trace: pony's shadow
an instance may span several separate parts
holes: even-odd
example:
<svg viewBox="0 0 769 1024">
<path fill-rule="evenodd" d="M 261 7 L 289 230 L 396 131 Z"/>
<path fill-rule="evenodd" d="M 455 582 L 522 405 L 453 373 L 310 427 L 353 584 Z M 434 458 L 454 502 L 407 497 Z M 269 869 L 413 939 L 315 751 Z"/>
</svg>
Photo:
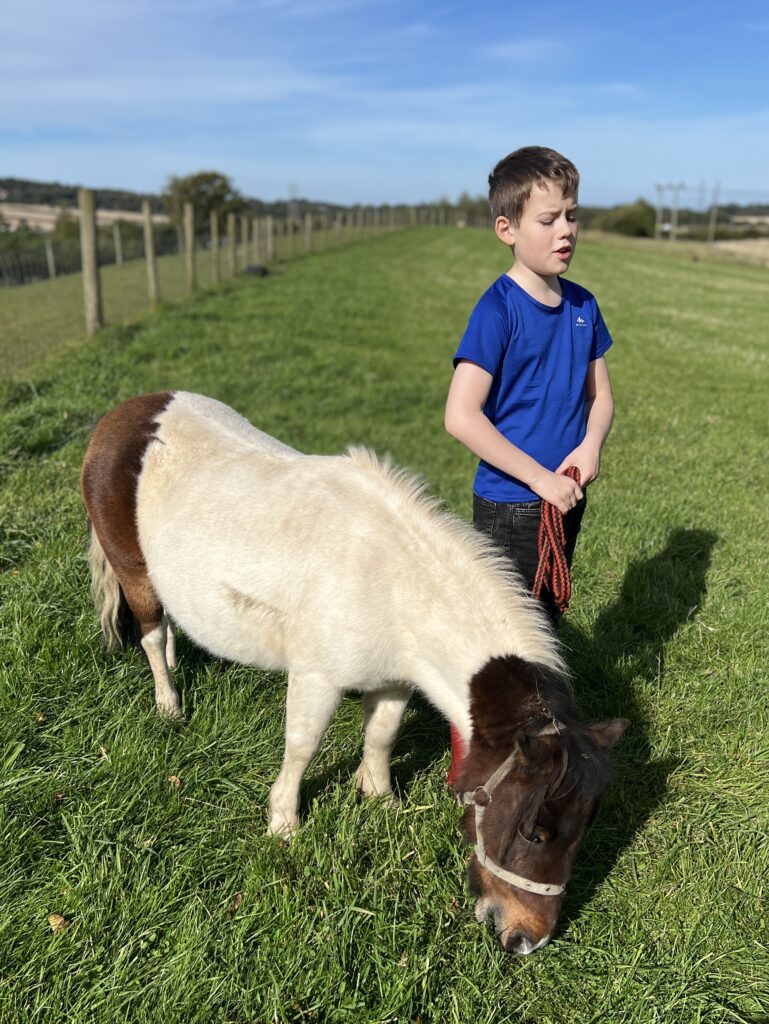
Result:
<svg viewBox="0 0 769 1024">
<path fill-rule="evenodd" d="M 631 719 L 631 728 L 611 755 L 616 769 L 614 784 L 595 828 L 598 839 L 587 841 L 589 860 L 579 857 L 560 923 L 561 930 L 579 913 L 611 871 L 615 863 L 665 796 L 668 776 L 680 763 L 672 758 L 654 759 L 649 736 L 649 716 L 645 708 L 651 692 L 665 685 L 665 648 L 681 626 L 696 616 L 707 589 L 707 575 L 717 535 L 704 529 L 678 528 L 671 532 L 663 549 L 651 557 L 635 560 L 627 568 L 618 599 L 599 614 L 591 636 L 575 628 L 566 617 L 560 631 L 573 675 L 576 701 L 588 720 L 595 721 L 615 716 Z"/>
</svg>

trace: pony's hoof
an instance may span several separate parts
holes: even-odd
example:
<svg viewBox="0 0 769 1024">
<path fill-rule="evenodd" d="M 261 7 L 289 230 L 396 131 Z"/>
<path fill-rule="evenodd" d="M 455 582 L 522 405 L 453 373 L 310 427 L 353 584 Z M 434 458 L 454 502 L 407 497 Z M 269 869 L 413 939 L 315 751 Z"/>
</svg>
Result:
<svg viewBox="0 0 769 1024">
<path fill-rule="evenodd" d="M 167 721 L 177 724 L 186 724 L 186 718 L 183 713 L 180 706 L 174 705 L 157 704 L 157 710 L 160 716 Z"/>
<path fill-rule="evenodd" d="M 271 816 L 267 830 L 267 834 L 283 840 L 288 843 L 295 837 L 297 830 L 297 825 L 289 823 L 283 815 L 275 814 Z"/>
<path fill-rule="evenodd" d="M 392 791 L 389 779 L 376 781 L 368 770 L 361 764 L 356 771 L 355 776 L 356 790 L 368 799 L 389 798 L 392 802 L 396 799 Z"/>
</svg>

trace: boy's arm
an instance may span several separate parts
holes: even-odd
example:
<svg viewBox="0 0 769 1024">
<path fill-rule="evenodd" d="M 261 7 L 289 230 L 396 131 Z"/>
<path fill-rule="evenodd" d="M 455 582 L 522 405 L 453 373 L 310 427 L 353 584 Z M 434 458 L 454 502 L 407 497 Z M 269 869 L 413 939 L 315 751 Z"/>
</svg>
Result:
<svg viewBox="0 0 769 1024">
<path fill-rule="evenodd" d="M 456 367 L 448 395 L 445 416 L 445 426 L 447 431 L 480 458 L 524 483 L 543 499 L 555 505 L 565 514 L 583 497 L 582 489 L 568 477 L 551 472 L 505 438 L 485 415 L 483 409 L 493 381 L 492 375 L 475 363 L 463 359 Z"/>
<path fill-rule="evenodd" d="M 587 428 L 585 437 L 581 444 L 563 460 L 556 472 L 560 473 L 572 465 L 579 467 L 582 485 L 586 485 L 598 477 L 600 470 L 600 456 L 602 447 L 610 430 L 614 413 L 614 406 L 610 380 L 605 358 L 601 357 L 589 364 L 586 380 Z"/>
</svg>

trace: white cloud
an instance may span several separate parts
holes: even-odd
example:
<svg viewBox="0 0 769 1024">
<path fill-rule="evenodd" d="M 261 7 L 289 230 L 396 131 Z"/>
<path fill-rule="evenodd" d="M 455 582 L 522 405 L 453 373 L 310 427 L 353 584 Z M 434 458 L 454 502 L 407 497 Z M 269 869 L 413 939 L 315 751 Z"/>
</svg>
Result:
<svg viewBox="0 0 769 1024">
<path fill-rule="evenodd" d="M 537 61 L 562 59 L 574 45 L 572 41 L 549 36 L 541 37 L 522 37 L 482 47 L 481 52 L 482 58 L 506 61 Z"/>
</svg>

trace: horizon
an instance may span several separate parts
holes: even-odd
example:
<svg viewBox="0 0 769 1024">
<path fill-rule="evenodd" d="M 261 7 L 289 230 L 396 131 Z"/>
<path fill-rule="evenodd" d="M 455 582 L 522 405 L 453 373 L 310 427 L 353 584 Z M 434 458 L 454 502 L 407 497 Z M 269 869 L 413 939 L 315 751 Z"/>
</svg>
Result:
<svg viewBox="0 0 769 1024">
<path fill-rule="evenodd" d="M 769 204 L 769 112 L 765 52 L 769 28 L 764 6 L 750 0 L 738 12 L 723 0 L 673 6 L 653 0 L 638 11 L 589 1 L 579 12 L 557 0 L 543 14 L 528 7 L 501 13 L 448 0 L 428 10 L 420 4 L 371 0 L 201 0 L 96 4 L 78 0 L 66 8 L 45 0 L 40 5 L 15 10 L 4 27 L 6 55 L 0 80 L 15 102 L 0 109 L 0 176 L 40 182 L 81 181 L 83 187 L 160 195 L 168 179 L 213 168 L 228 177 L 240 194 L 270 203 L 299 198 L 343 205 L 416 205 L 485 194 L 487 174 L 500 157 L 521 145 L 546 144 L 568 155 L 581 171 L 580 201 L 586 206 L 612 206 L 642 198 L 656 206 L 656 187 L 684 184 L 679 205 L 694 210 L 707 209 L 717 193 L 720 204 Z"/>
<path fill-rule="evenodd" d="M 164 199 L 164 192 L 137 192 L 131 189 L 119 187 L 100 187 L 67 182 L 35 180 L 13 176 L 0 177 L 0 181 L 15 180 L 32 185 L 57 187 L 65 189 L 74 189 L 87 188 L 97 195 L 101 192 L 116 192 L 134 196 L 138 198 Z M 301 195 L 270 198 L 241 194 L 240 198 L 247 202 L 259 202 L 268 206 L 272 205 L 287 204 L 293 201 L 318 206 L 351 206 L 356 204 L 335 203 L 322 197 L 313 197 Z M 764 207 L 769 210 L 769 191 L 765 200 L 736 202 L 720 201 L 720 208 L 733 207 Z M 643 201 L 646 197 L 638 197 L 625 203 L 599 205 L 580 202 L 577 211 L 588 209 L 594 210 L 611 208 Z M 418 204 L 398 203 L 379 203 L 359 204 L 367 207 L 376 208 L 390 205 L 400 207 L 437 205 L 447 201 L 443 198 Z M 44 205 L 54 208 L 59 204 L 53 203 L 36 204 L 11 199 L 7 200 L 0 195 L 0 215 L 4 201 L 13 206 L 34 205 Z M 678 208 L 681 213 L 707 213 L 707 208 L 700 210 L 697 206 L 680 203 Z M 472 202 L 487 201 L 486 194 L 469 197 Z M 458 207 L 461 196 L 454 199 L 448 199 L 448 206 Z M 663 204 L 665 209 L 670 208 L 670 200 L 668 196 Z M 647 200 L 651 206 L 655 205 L 651 200 Z"/>
</svg>

